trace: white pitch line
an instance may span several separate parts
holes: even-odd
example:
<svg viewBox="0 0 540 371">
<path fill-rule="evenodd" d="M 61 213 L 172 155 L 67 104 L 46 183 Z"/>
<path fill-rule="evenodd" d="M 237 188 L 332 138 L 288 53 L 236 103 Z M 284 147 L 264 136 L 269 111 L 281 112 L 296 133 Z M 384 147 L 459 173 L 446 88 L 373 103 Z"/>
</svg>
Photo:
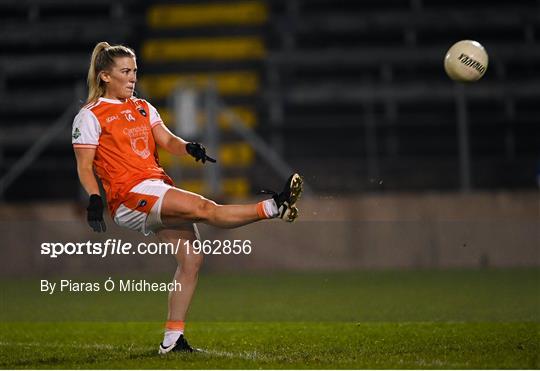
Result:
<svg viewBox="0 0 540 371">
<path fill-rule="evenodd" d="M 203 352 L 206 353 L 213 355 L 231 358 L 238 358 L 248 360 L 268 360 L 268 358 L 260 355 L 260 354 L 255 351 L 251 352 L 243 352 L 237 353 L 225 351 L 204 350 Z"/>
<path fill-rule="evenodd" d="M 37 347 L 58 348 L 65 347 L 83 349 L 113 350 L 116 350 L 120 348 L 124 348 L 124 346 L 115 345 L 107 344 L 84 344 L 62 343 L 56 343 L 48 344 L 50 343 L 27 342 L 0 342 L 0 346 L 6 346 L 29 347 Z M 142 347 L 138 349 L 143 350 Z"/>
<path fill-rule="evenodd" d="M 69 348 L 86 349 L 109 350 L 117 350 L 122 349 L 123 351 L 127 347 L 129 351 L 147 351 L 147 348 L 135 348 L 130 345 L 123 345 L 99 344 L 100 343 L 91 344 L 55 343 L 22 342 L 0 342 L 0 346 L 30 347 L 63 348 L 67 347 Z M 225 351 L 213 350 L 203 350 L 202 354 L 208 354 L 222 357 L 233 358 L 238 358 L 246 360 L 254 360 L 256 361 L 269 360 L 269 358 L 262 355 L 255 351 L 251 352 L 241 352 L 237 353 Z"/>
</svg>

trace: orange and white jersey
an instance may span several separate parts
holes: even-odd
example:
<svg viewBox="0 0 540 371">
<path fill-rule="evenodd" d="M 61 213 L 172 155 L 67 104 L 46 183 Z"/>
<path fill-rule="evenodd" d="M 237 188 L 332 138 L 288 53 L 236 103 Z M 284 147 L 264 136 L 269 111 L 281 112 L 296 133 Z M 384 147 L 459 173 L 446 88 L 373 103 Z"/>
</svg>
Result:
<svg viewBox="0 0 540 371">
<path fill-rule="evenodd" d="M 72 130 L 72 143 L 75 148 L 95 148 L 96 152 L 93 165 L 97 176 L 101 179 L 106 195 L 110 212 L 114 216 L 117 209 L 134 186 L 147 179 L 160 179 L 172 185 L 172 180 L 160 166 L 152 131 L 153 127 L 162 123 L 159 113 L 152 105 L 143 99 L 131 98 L 124 101 L 102 98 L 95 102 L 84 106 L 75 117 Z"/>
</svg>

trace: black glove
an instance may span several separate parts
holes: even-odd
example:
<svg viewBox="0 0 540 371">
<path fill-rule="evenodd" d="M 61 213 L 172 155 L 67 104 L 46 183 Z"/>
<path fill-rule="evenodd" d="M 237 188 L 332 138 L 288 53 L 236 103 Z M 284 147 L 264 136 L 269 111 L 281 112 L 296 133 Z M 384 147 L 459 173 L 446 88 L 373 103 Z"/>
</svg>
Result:
<svg viewBox="0 0 540 371">
<path fill-rule="evenodd" d="M 206 150 L 204 146 L 199 143 L 195 142 L 191 142 L 186 144 L 186 149 L 187 153 L 196 159 L 196 161 L 202 160 L 203 165 L 207 160 L 214 163 L 217 161 L 206 154 Z"/>
<path fill-rule="evenodd" d="M 90 227 L 96 232 L 106 232 L 106 226 L 103 217 L 103 202 L 101 196 L 96 194 L 92 194 L 89 199 L 89 204 L 87 208 L 87 220 Z"/>
</svg>

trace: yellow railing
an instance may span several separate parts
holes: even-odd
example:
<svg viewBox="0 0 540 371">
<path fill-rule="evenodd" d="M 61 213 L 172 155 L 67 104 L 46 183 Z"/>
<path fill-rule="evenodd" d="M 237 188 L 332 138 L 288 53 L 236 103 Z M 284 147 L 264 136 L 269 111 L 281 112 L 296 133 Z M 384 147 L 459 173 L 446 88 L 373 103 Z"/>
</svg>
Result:
<svg viewBox="0 0 540 371">
<path fill-rule="evenodd" d="M 215 37 L 193 38 L 171 39 L 151 39 L 144 42 L 142 46 L 142 55 L 145 61 L 154 62 L 186 61 L 189 60 L 255 60 L 264 58 L 266 54 L 264 42 L 259 36 L 231 36 L 229 37 Z"/>
<path fill-rule="evenodd" d="M 202 86 L 207 85 L 210 80 L 214 80 L 217 91 L 220 95 L 252 95 L 258 92 L 260 87 L 260 83 L 258 73 L 254 71 L 231 71 L 229 72 L 220 72 L 187 74 L 170 74 L 146 75 L 140 79 L 139 83 L 147 95 L 155 99 L 166 98 L 180 83 Z"/>
<path fill-rule="evenodd" d="M 247 127 L 252 128 L 257 125 L 257 114 L 253 108 L 246 106 L 232 106 L 227 109 L 232 112 L 241 120 L 239 121 Z M 174 127 L 175 123 L 174 117 L 168 109 L 157 107 L 158 110 L 162 119 L 167 126 Z M 220 129 L 229 130 L 231 126 L 230 118 L 225 111 L 220 111 L 217 119 Z M 203 125 L 206 121 L 206 113 L 202 111 L 198 113 L 197 122 L 199 125 Z"/>
<path fill-rule="evenodd" d="M 155 5 L 150 8 L 147 14 L 147 23 L 152 28 L 172 28 L 191 27 L 221 25 L 257 25 L 264 24 L 268 18 L 268 9 L 264 2 L 258 1 L 232 1 L 228 2 L 222 2 L 199 4 L 165 4 Z"/>
</svg>

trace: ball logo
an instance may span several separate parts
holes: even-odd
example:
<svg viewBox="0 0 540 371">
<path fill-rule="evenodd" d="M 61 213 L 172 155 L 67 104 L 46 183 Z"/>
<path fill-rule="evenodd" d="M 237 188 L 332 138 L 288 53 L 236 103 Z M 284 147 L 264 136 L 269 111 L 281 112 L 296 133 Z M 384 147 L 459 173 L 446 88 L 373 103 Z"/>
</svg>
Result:
<svg viewBox="0 0 540 371">
<path fill-rule="evenodd" d="M 139 156 L 144 159 L 148 158 L 151 155 L 148 144 L 149 136 L 147 128 L 143 126 L 138 127 L 130 128 L 126 128 L 122 131 L 129 137 L 132 150 Z"/>
<path fill-rule="evenodd" d="M 476 70 L 481 74 L 485 73 L 486 67 L 484 66 L 479 62 L 473 59 L 467 55 L 462 53 L 461 53 L 458 59 L 462 64 L 468 67 L 470 67 Z"/>
</svg>

